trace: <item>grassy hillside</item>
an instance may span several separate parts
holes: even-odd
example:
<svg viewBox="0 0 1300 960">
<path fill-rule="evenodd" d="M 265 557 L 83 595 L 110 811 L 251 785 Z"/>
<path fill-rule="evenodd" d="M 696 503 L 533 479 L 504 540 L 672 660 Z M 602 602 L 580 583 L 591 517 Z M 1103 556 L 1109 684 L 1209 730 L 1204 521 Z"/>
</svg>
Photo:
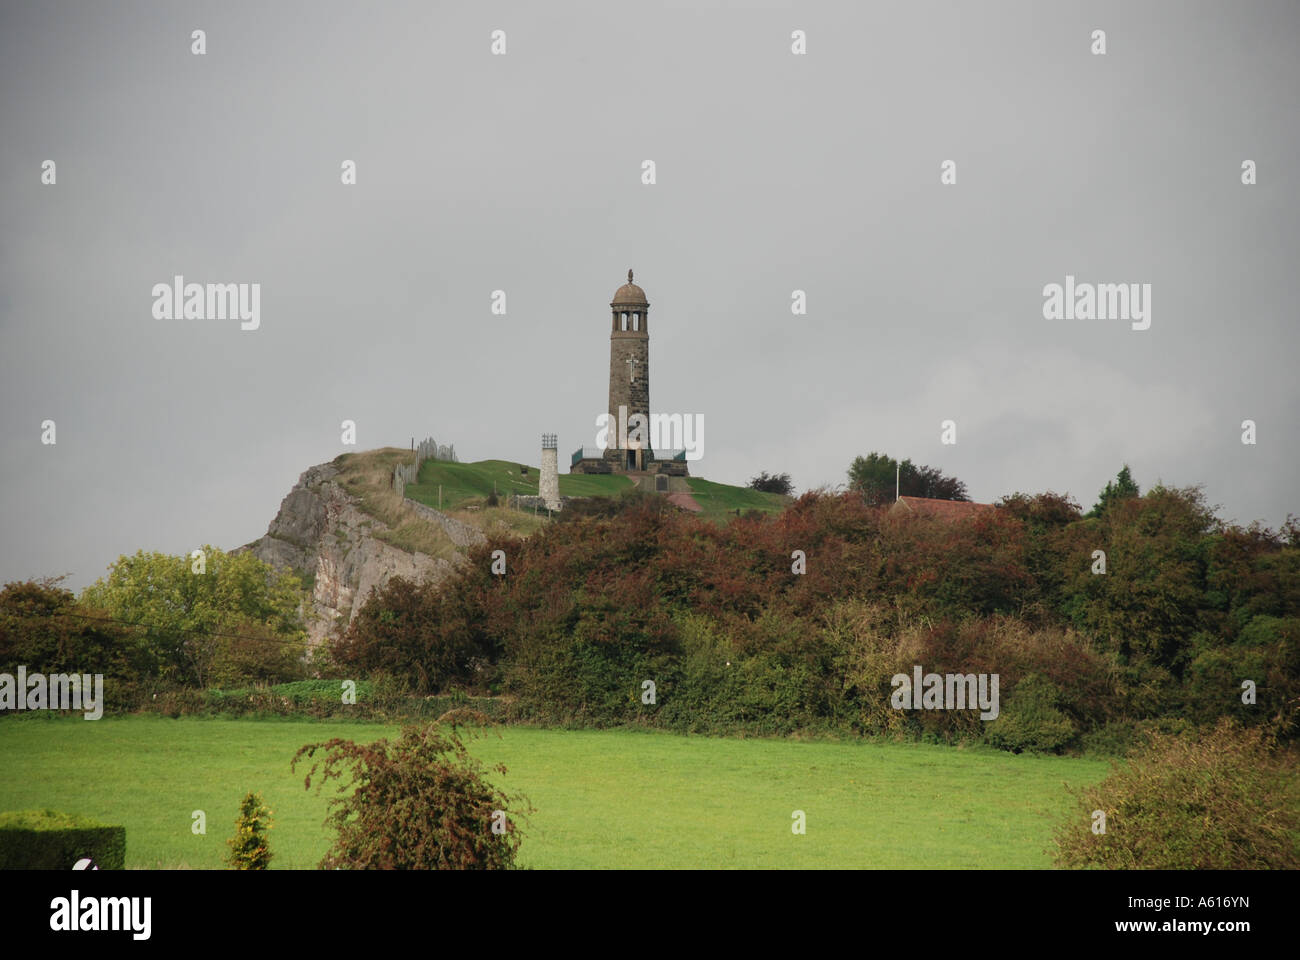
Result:
<svg viewBox="0 0 1300 960">
<path fill-rule="evenodd" d="M 528 464 L 526 474 L 521 474 L 519 463 L 499 460 L 485 460 L 471 463 L 453 463 L 442 461 L 426 461 L 421 467 L 419 482 L 406 487 L 407 497 L 437 508 L 439 504 L 439 484 L 442 489 L 442 510 L 454 510 L 482 502 L 494 489 L 503 500 L 506 494 L 538 495 L 539 469 Z M 780 511 L 788 501 L 781 496 L 692 477 L 687 480 L 693 496 L 702 507 L 706 516 L 722 518 L 739 510 Z M 561 496 L 584 497 L 614 497 L 631 490 L 634 484 L 627 477 L 560 473 L 559 479 Z"/>
<path fill-rule="evenodd" d="M 714 517 L 724 517 L 729 514 L 734 516 L 736 511 L 756 510 L 766 512 L 780 511 L 789 502 L 789 498 L 776 494 L 762 492 L 745 487 L 732 486 L 691 476 L 687 481 L 691 489 L 691 495 L 703 508 L 704 515 Z"/>
<path fill-rule="evenodd" d="M 407 485 L 406 496 L 433 507 L 439 508 L 439 485 L 442 489 L 441 509 L 445 511 L 480 502 L 495 490 L 503 501 L 507 494 L 536 496 L 539 491 L 539 468 L 527 464 L 527 474 L 521 474 L 519 462 L 486 460 L 470 463 L 457 463 L 429 460 L 421 465 L 418 483 Z M 565 496 L 614 496 L 633 487 L 631 481 L 621 476 L 592 476 L 562 473 L 559 477 L 560 495 Z"/>
<path fill-rule="evenodd" d="M 361 510 L 385 523 L 390 529 L 376 533 L 376 537 L 400 549 L 450 560 L 456 553 L 455 547 L 440 526 L 414 514 L 392 487 L 392 472 L 399 463 L 409 462 L 411 452 L 395 448 L 382 449 L 341 455 L 332 462 L 340 470 L 337 481 L 344 490 L 358 499 Z"/>
<path fill-rule="evenodd" d="M 472 745 L 472 752 L 487 763 L 505 763 L 508 773 L 492 777 L 509 792 L 524 792 L 536 808 L 520 851 L 521 864 L 535 868 L 754 867 L 836 868 L 923 867 L 1050 867 L 1051 826 L 1070 806 L 1066 784 L 1093 784 L 1107 774 L 1107 765 L 1099 760 L 1022 755 L 917 744 L 707 738 L 634 731 L 572 731 L 509 727 Z M 289 772 L 289 761 L 299 746 L 339 736 L 365 743 L 398 731 L 378 725 L 280 721 L 108 717 L 93 723 L 47 715 L 0 722 L 0 756 L 6 757 L 6 776 L 0 779 L 0 810 L 48 807 L 126 826 L 127 866 L 219 869 L 244 791 L 261 790 L 273 814 L 272 868 L 313 868 L 328 844 L 325 796 L 303 789 L 304 770 Z M 792 835 L 792 812 L 806 813 L 807 834 Z M 206 835 L 190 832 L 194 810 L 206 813 Z"/>
<path fill-rule="evenodd" d="M 458 553 L 441 526 L 416 513 L 392 487 L 392 476 L 395 465 L 411 462 L 411 451 L 398 448 L 382 448 L 375 450 L 342 455 L 333 462 L 340 470 L 338 481 L 348 493 L 358 498 L 360 510 L 388 524 L 390 529 L 376 533 L 376 537 L 400 549 L 420 552 L 450 560 Z M 518 536 L 528 536 L 546 521 L 521 512 L 503 507 L 465 511 L 444 505 L 445 512 L 490 534 L 498 532 L 508 532 Z M 416 485 L 407 485 L 407 496 L 437 507 L 437 487 L 433 487 L 433 500 L 412 496 L 421 489 Z"/>
<path fill-rule="evenodd" d="M 521 473 L 519 462 L 494 460 L 460 463 L 429 460 L 422 463 L 418 482 L 406 485 L 405 496 L 454 516 L 490 534 L 504 530 L 523 537 L 535 532 L 547 519 L 504 507 L 507 494 L 538 495 L 539 468 L 528 464 L 526 473 Z M 403 501 L 390 486 L 394 466 L 411 461 L 411 451 L 392 447 L 342 455 L 334 461 L 340 470 L 339 483 L 361 501 L 361 509 L 387 523 L 390 529 L 376 535 L 397 547 L 450 559 L 456 551 L 440 527 L 403 506 Z M 736 510 L 780 511 L 788 498 L 697 478 L 687 478 L 693 496 L 703 509 L 703 515 L 720 521 L 735 516 Z M 625 476 L 607 475 L 559 474 L 560 495 L 574 497 L 616 497 L 633 489 L 634 484 Z M 503 506 L 486 509 L 485 501 L 495 488 Z"/>
</svg>

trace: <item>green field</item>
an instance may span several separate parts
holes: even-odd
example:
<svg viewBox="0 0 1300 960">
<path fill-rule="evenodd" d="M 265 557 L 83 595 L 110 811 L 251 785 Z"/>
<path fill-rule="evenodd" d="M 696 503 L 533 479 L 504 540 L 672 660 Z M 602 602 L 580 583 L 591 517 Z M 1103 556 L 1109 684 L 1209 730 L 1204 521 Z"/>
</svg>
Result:
<svg viewBox="0 0 1300 960">
<path fill-rule="evenodd" d="M 1101 760 L 1030 756 L 920 744 L 721 739 L 623 731 L 570 731 L 509 727 L 474 744 L 475 755 L 509 769 L 497 782 L 509 792 L 524 792 L 536 808 L 520 851 L 522 865 L 538 868 L 723 867 L 1046 867 L 1053 822 L 1070 807 L 1064 785 L 1099 781 L 1109 769 Z M 270 838 L 276 867 L 313 868 L 327 845 L 324 799 L 289 771 L 289 760 L 300 745 L 334 736 L 371 741 L 394 729 L 364 724 L 165 718 L 150 715 L 87 721 L 44 715 L 0 720 L 0 810 L 46 807 L 126 825 L 128 867 L 219 868 L 243 792 L 259 789 L 276 815 Z M 206 811 L 207 835 L 191 833 L 191 813 Z M 791 834 L 794 810 L 806 813 L 807 835 Z"/>
</svg>

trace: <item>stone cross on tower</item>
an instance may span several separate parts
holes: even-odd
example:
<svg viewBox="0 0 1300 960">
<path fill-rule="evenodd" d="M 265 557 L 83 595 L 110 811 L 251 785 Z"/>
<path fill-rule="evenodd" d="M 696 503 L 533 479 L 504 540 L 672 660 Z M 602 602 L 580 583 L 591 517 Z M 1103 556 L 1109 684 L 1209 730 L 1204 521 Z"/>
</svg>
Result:
<svg viewBox="0 0 1300 960">
<path fill-rule="evenodd" d="M 617 290 L 610 304 L 612 311 L 609 380 L 609 414 L 613 425 L 620 424 L 620 412 L 624 423 L 629 423 L 634 415 L 639 414 L 649 423 L 648 331 L 647 322 L 649 304 L 644 291 L 632 282 L 633 272 L 628 270 L 628 283 Z M 618 471 L 645 470 L 655 458 L 649 444 L 631 449 L 619 445 L 626 439 L 616 427 L 608 432 L 605 460 L 614 460 Z M 623 366 L 627 366 L 627 377 L 623 375 Z"/>
</svg>

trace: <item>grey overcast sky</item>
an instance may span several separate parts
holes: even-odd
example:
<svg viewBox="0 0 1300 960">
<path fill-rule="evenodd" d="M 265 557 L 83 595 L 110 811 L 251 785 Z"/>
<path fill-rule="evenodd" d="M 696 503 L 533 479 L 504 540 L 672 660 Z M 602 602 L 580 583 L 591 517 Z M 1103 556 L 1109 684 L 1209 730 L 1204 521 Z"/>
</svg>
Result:
<svg viewBox="0 0 1300 960">
<path fill-rule="evenodd" d="M 609 300 L 631 266 L 650 298 L 651 409 L 704 415 L 706 444 L 695 474 L 740 484 L 761 470 L 790 472 L 800 489 L 843 482 L 852 456 L 878 449 L 961 477 L 975 500 L 1053 489 L 1088 505 L 1126 460 L 1141 486 L 1200 484 L 1225 519 L 1279 524 L 1297 511 L 1297 255 L 1300 251 L 1300 3 L 1283 2 L 579 3 L 2 2 L 0 39 L 0 581 L 70 572 L 74 589 L 91 582 L 122 552 L 237 546 L 261 535 L 302 470 L 340 454 L 432 435 L 467 459 L 537 461 L 541 433 L 558 432 L 562 456 L 593 440 L 607 394 Z M 155 320 L 151 288 L 178 274 L 193 282 L 261 283 L 261 328 L 242 332 L 237 320 Z M 1069 275 L 1084 283 L 1151 283 L 1151 328 L 1135 332 L 1126 320 L 1044 320 L 1043 287 Z M 341 445 L 342 420 L 356 420 L 358 447 Z M 494 289 L 507 291 L 507 316 L 489 312 Z M 1241 184 L 1242 160 L 1256 161 L 1258 184 Z M 791 314 L 793 290 L 807 291 L 807 315 Z M 1242 420 L 1257 422 L 1258 444 L 1241 443 Z M 342 161 L 357 162 L 357 185 L 341 184 Z M 206 30 L 206 55 L 191 54 L 192 30 Z M 792 30 L 806 30 L 807 55 L 792 54 Z M 944 419 L 957 422 L 957 444 L 939 442 Z M 942 161 L 956 162 L 957 184 L 940 184 Z M 1091 54 L 1093 30 L 1106 31 L 1106 55 Z M 43 420 L 55 420 L 57 444 L 41 444 Z M 506 55 L 489 51 L 495 29 L 506 31 Z M 657 184 L 640 182 L 645 159 L 657 163 Z M 57 183 L 41 184 L 43 161 L 56 161 Z"/>
</svg>

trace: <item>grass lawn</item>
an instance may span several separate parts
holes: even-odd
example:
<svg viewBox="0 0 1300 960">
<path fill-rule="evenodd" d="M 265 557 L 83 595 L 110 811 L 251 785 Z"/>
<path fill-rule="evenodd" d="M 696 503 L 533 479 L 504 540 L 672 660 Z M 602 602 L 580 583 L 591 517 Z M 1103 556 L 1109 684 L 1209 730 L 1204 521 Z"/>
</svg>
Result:
<svg viewBox="0 0 1300 960">
<path fill-rule="evenodd" d="M 406 485 L 405 496 L 439 509 L 439 485 L 442 487 L 442 511 L 452 511 L 467 503 L 481 501 L 493 492 L 494 486 L 502 501 L 509 494 L 536 496 L 539 491 L 539 468 L 529 464 L 526 476 L 520 473 L 520 464 L 512 461 L 490 460 L 467 463 L 429 460 L 422 463 L 417 483 Z M 622 476 L 593 476 L 561 473 L 558 478 L 561 496 L 615 496 L 632 487 L 631 480 Z"/>
<path fill-rule="evenodd" d="M 691 489 L 691 496 L 703 507 L 703 515 L 717 518 L 735 514 L 738 509 L 742 511 L 757 510 L 765 512 L 781 511 L 790 500 L 778 494 L 766 493 L 746 487 L 731 486 L 691 476 L 687 481 Z"/>
<path fill-rule="evenodd" d="M 495 490 L 503 502 L 507 494 L 538 495 L 539 468 L 529 465 L 527 474 L 520 474 L 519 463 L 497 460 L 460 463 L 429 460 L 422 463 L 418 483 L 406 485 L 405 496 L 439 509 L 439 489 L 441 485 L 441 510 L 455 511 L 472 503 L 479 503 Z M 704 515 L 718 519 L 734 516 L 736 510 L 778 511 L 784 508 L 789 498 L 693 477 L 687 479 L 692 495 L 703 508 Z M 615 497 L 632 488 L 631 479 L 620 475 L 589 475 L 560 473 L 559 488 L 562 496 L 585 497 Z"/>
<path fill-rule="evenodd" d="M 634 731 L 570 731 L 509 727 L 474 743 L 473 752 L 486 762 L 507 764 L 506 777 L 493 776 L 509 792 L 524 792 L 536 808 L 521 848 L 522 865 L 538 868 L 621 867 L 1046 867 L 1053 822 L 1071 806 L 1062 782 L 1076 785 L 1100 780 L 1109 770 L 1100 760 L 1028 756 L 918 744 L 720 739 Z M 261 790 L 277 824 L 269 835 L 276 868 L 313 868 L 327 845 L 324 796 L 303 790 L 303 771 L 290 773 L 289 760 L 300 745 L 337 736 L 365 741 L 396 733 L 392 728 L 366 724 L 200 719 L 136 716 L 88 721 L 45 714 L 0 720 L 0 810 L 46 807 L 126 825 L 128 867 L 220 868 L 243 792 Z M 191 833 L 191 813 L 206 811 L 207 835 Z M 791 834 L 794 810 L 806 813 L 807 835 Z"/>
</svg>

